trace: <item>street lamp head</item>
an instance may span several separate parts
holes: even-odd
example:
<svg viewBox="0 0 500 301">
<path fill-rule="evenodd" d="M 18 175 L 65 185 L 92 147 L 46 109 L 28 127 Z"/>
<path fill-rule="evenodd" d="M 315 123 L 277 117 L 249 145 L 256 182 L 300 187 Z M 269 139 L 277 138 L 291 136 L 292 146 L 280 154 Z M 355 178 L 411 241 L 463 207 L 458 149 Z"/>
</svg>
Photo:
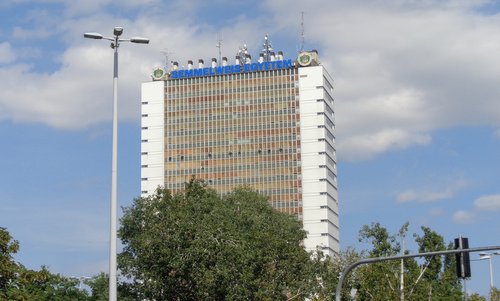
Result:
<svg viewBox="0 0 500 301">
<path fill-rule="evenodd" d="M 97 39 L 101 39 L 104 37 L 101 34 L 97 33 L 84 33 L 84 38 Z"/>
<path fill-rule="evenodd" d="M 115 36 L 120 36 L 123 32 L 123 28 L 121 27 L 115 27 L 113 32 Z"/>
<path fill-rule="evenodd" d="M 134 43 L 147 44 L 149 43 L 149 39 L 140 37 L 134 37 L 130 39 L 130 42 Z"/>
</svg>

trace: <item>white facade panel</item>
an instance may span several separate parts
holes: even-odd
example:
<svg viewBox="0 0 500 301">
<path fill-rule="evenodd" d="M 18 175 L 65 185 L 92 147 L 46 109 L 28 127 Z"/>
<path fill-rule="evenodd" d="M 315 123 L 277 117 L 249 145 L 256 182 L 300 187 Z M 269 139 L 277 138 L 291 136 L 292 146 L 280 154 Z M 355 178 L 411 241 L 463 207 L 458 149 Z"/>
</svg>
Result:
<svg viewBox="0 0 500 301">
<path fill-rule="evenodd" d="M 144 140 L 154 140 L 158 141 L 162 139 L 163 139 L 163 132 L 164 132 L 162 128 L 156 128 L 150 127 L 147 129 L 143 129 L 141 132 L 141 139 Z"/>
<path fill-rule="evenodd" d="M 154 193 L 158 186 L 164 186 L 164 138 L 164 81 L 155 81 L 155 82 L 142 83 L 141 104 L 141 195 L 144 196 Z"/>
<path fill-rule="evenodd" d="M 335 184 L 335 153 L 333 137 L 333 127 L 329 126 L 324 114 L 333 115 L 333 104 L 325 104 L 330 100 L 325 99 L 325 90 L 330 90 L 332 80 L 322 66 L 299 68 L 300 129 L 301 133 L 302 188 L 303 192 L 303 223 L 308 235 L 304 243 L 307 250 L 312 251 L 319 245 L 326 254 L 332 255 L 339 251 L 339 233 L 338 206 L 332 198 L 337 196 L 336 188 L 327 183 Z M 330 155 L 331 160 L 327 160 L 326 154 Z M 324 83 L 327 79 L 331 83 Z"/>
</svg>

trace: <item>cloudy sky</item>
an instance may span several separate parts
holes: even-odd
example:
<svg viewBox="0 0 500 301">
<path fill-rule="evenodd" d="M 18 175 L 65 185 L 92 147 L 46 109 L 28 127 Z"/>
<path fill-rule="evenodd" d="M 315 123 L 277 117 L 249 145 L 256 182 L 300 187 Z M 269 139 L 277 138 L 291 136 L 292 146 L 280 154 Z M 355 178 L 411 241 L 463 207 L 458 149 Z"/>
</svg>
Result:
<svg viewBox="0 0 500 301">
<path fill-rule="evenodd" d="M 217 58 L 216 38 L 222 36 L 222 55 L 233 59 L 239 46 L 246 43 L 254 57 L 258 54 L 265 33 L 269 34 L 275 50 L 283 50 L 286 58 L 294 58 L 301 46 L 300 15 L 304 12 L 304 49 L 318 49 L 322 63 L 335 79 L 339 193 L 341 208 L 341 246 L 367 247 L 356 241 L 361 225 L 379 222 L 395 233 L 406 220 L 412 225 L 409 231 L 418 233 L 421 225 L 431 227 L 450 241 L 459 235 L 468 236 L 471 247 L 500 245 L 500 33 L 500 4 L 495 1 L 436 0 L 350 1 L 315 0 L 203 1 L 124 0 L 119 2 L 108 0 L 7 0 L 0 3 L 0 134 L 3 140 L 0 161 L 0 226 L 6 227 L 21 244 L 21 250 L 16 258 L 32 269 L 47 264 L 51 270 L 70 276 L 91 276 L 107 269 L 111 144 L 112 73 L 113 53 L 106 41 L 83 39 L 83 32 L 98 32 L 110 36 L 114 26 L 124 26 L 124 37 L 143 36 L 151 39 L 150 45 L 124 44 L 120 48 L 119 117 L 119 203 L 126 207 L 140 192 L 140 83 L 149 81 L 152 70 L 172 59 L 183 65 L 190 60 Z M 488 287 L 488 263 L 474 260 L 470 290 L 485 293 Z M 500 276 L 500 256 L 493 259 L 494 274 Z"/>
</svg>

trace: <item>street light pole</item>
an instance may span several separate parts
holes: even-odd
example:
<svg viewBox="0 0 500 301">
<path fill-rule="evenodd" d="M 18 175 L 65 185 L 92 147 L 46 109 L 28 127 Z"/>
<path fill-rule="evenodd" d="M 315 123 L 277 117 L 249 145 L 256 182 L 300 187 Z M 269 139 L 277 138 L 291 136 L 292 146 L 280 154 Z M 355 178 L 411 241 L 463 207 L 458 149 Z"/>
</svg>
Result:
<svg viewBox="0 0 500 301">
<path fill-rule="evenodd" d="M 490 281 L 490 295 L 492 291 L 494 286 L 493 274 L 492 263 L 492 257 L 495 255 L 500 255 L 500 252 L 482 252 L 478 254 L 480 255 L 479 261 L 480 260 L 488 260 L 489 262 Z"/>
<path fill-rule="evenodd" d="M 123 32 L 123 27 L 115 27 L 113 33 L 115 37 L 105 37 L 98 33 L 85 33 L 83 37 L 93 39 L 103 39 L 112 41 L 111 48 L 114 49 L 114 61 L 113 84 L 113 95 L 112 150 L 112 167 L 111 190 L 110 219 L 110 232 L 109 255 L 109 301 L 117 301 L 117 150 L 118 116 L 118 48 L 121 42 L 128 42 L 144 44 L 148 44 L 149 40 L 145 38 L 137 37 L 129 39 L 123 39 L 119 38 Z"/>
</svg>

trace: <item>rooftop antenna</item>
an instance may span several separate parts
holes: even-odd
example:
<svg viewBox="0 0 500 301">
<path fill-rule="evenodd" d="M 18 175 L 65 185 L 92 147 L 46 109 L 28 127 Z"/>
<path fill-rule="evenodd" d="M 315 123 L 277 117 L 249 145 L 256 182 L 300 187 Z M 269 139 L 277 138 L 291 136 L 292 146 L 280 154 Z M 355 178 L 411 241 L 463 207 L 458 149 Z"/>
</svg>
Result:
<svg viewBox="0 0 500 301">
<path fill-rule="evenodd" d="M 264 38 L 263 49 L 262 51 L 263 55 L 264 61 L 267 62 L 271 61 L 271 54 L 273 50 L 268 34 L 266 34 Z"/>
<path fill-rule="evenodd" d="M 169 61 L 169 56 L 173 54 L 173 52 L 169 52 L 168 49 L 166 49 L 162 51 L 159 52 L 165 57 L 165 68 L 167 68 L 168 70 L 170 62 Z"/>
<path fill-rule="evenodd" d="M 216 41 L 217 41 L 216 47 L 218 48 L 218 61 L 220 64 L 221 60 L 221 56 L 222 42 L 223 41 L 222 37 L 222 33 L 217 33 Z"/>
<path fill-rule="evenodd" d="M 239 47 L 239 49 L 236 55 L 240 57 L 240 65 L 244 65 L 245 63 L 245 59 L 248 54 L 248 49 L 246 43 L 244 43 L 243 46 Z"/>
<path fill-rule="evenodd" d="M 300 26 L 301 30 L 300 34 L 301 40 L 299 48 L 299 52 L 302 52 L 304 48 L 305 41 L 304 20 L 304 13 L 302 10 L 301 15 L 301 21 Z"/>
</svg>

